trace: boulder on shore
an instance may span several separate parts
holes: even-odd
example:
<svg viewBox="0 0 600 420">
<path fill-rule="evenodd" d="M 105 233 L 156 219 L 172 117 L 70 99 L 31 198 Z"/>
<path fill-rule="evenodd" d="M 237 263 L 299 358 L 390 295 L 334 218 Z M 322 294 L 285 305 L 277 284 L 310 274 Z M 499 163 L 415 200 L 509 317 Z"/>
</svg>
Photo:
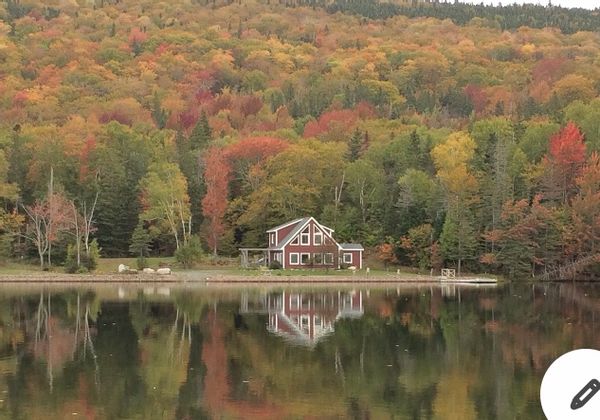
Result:
<svg viewBox="0 0 600 420">
<path fill-rule="evenodd" d="M 118 273 L 120 273 L 120 274 L 129 272 L 129 268 L 128 266 L 123 264 L 119 264 L 118 269 Z"/>
<path fill-rule="evenodd" d="M 160 268 L 156 270 L 156 273 L 160 275 L 170 275 L 171 273 L 171 269 L 167 267 L 163 268 Z"/>
<path fill-rule="evenodd" d="M 144 274 L 154 274 L 155 272 L 155 270 L 151 268 L 147 268 L 149 267 L 143 269 L 143 271 Z"/>
</svg>

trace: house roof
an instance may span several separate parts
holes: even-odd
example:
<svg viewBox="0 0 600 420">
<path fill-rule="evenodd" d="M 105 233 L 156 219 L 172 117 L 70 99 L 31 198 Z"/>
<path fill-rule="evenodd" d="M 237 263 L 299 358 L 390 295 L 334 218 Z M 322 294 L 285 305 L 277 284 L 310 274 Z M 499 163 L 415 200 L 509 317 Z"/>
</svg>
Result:
<svg viewBox="0 0 600 420">
<path fill-rule="evenodd" d="M 343 250 L 364 250 L 363 246 L 361 244 L 347 243 L 340 243 L 340 248 Z"/>
<path fill-rule="evenodd" d="M 296 235 L 308 224 L 311 219 L 311 217 L 304 217 L 306 218 L 299 219 L 297 220 L 297 224 L 294 229 L 293 229 L 280 241 L 278 246 L 273 249 L 281 249 Z M 291 224 L 291 222 L 287 224 Z"/>
<path fill-rule="evenodd" d="M 268 230 L 265 232 L 274 232 L 283 228 L 299 222 L 308 218 L 299 218 L 279 225 Z"/>
</svg>

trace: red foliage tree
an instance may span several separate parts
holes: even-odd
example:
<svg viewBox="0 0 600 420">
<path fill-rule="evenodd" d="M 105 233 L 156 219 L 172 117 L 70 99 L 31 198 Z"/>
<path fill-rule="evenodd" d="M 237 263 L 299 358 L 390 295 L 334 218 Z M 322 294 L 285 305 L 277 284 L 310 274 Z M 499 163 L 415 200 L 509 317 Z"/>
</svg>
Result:
<svg viewBox="0 0 600 420">
<path fill-rule="evenodd" d="M 253 175 L 256 171 L 268 158 L 277 154 L 286 149 L 290 145 L 286 141 L 272 137 L 250 137 L 230 146 L 225 150 L 225 154 L 232 169 L 236 174 L 236 178 L 242 181 L 245 185 L 256 186 L 252 180 Z"/>
<path fill-rule="evenodd" d="M 206 194 L 202 200 L 202 211 L 208 223 L 208 244 L 213 250 L 214 255 L 216 255 L 220 239 L 224 231 L 224 223 L 223 219 L 228 205 L 228 184 L 230 177 L 231 170 L 227 160 L 223 149 L 214 147 L 208 150 L 205 160 L 205 168 L 204 177 L 206 185 Z"/>
<path fill-rule="evenodd" d="M 148 40 L 149 36 L 146 32 L 142 32 L 139 28 L 135 27 L 133 29 L 132 27 L 130 34 L 128 38 L 129 44 L 133 46 L 135 44 L 141 44 Z"/>
<path fill-rule="evenodd" d="M 477 114 L 481 114 L 485 110 L 488 98 L 486 94 L 481 87 L 473 84 L 468 84 L 464 89 L 464 94 L 468 97 L 472 104 L 474 110 Z"/>
<path fill-rule="evenodd" d="M 574 191 L 576 178 L 579 176 L 582 167 L 585 161 L 586 152 L 586 148 L 583 135 L 579 129 L 573 122 L 569 122 L 560 132 L 553 136 L 550 140 L 549 154 L 546 158 L 547 172 L 547 190 L 550 194 L 550 198 L 560 198 L 565 204 Z"/>
<path fill-rule="evenodd" d="M 337 127 L 341 128 L 345 131 L 349 132 L 354 126 L 358 118 L 358 111 L 345 109 L 343 110 L 335 110 L 324 113 L 321 116 L 317 121 L 312 121 L 306 124 L 303 134 L 305 138 L 317 137 Z"/>
<path fill-rule="evenodd" d="M 86 140 L 84 145 L 80 153 L 80 181 L 83 181 L 87 179 L 89 172 L 89 162 L 90 154 L 95 150 L 96 146 L 96 140 L 94 136 L 89 136 Z"/>
</svg>

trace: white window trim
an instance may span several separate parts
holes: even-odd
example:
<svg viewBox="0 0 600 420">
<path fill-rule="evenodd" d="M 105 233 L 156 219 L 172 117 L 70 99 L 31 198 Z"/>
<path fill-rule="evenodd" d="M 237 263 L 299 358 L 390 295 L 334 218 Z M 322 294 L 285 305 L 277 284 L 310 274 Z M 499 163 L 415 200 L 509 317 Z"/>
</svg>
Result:
<svg viewBox="0 0 600 420">
<path fill-rule="evenodd" d="M 324 245 L 323 244 L 324 237 L 323 232 L 316 228 L 314 229 L 313 238 L 313 244 L 316 246 Z M 319 237 L 320 237 L 320 240 L 318 244 L 316 238 Z"/>
<path fill-rule="evenodd" d="M 291 242 L 290 244 L 293 245 L 299 245 L 299 236 L 297 235 Z"/>
<path fill-rule="evenodd" d="M 310 226 L 309 224 L 300 234 L 300 245 L 310 245 Z M 304 240 L 306 236 L 307 240 L 306 243 Z"/>
<path fill-rule="evenodd" d="M 300 258 L 299 253 L 290 253 L 289 256 L 290 261 L 290 265 L 300 265 Z M 296 263 L 292 262 L 292 256 L 296 256 Z"/>
<path fill-rule="evenodd" d="M 275 243 L 275 233 L 270 233 L 270 241 L 271 245 L 274 245 Z"/>
<path fill-rule="evenodd" d="M 353 254 L 350 252 L 344 252 L 343 257 L 343 262 L 346 264 L 352 264 L 353 260 Z M 350 256 L 349 261 L 347 260 L 346 256 Z"/>
<path fill-rule="evenodd" d="M 323 257 L 323 264 L 326 265 L 334 265 L 334 258 L 333 253 L 325 253 Z M 326 256 L 331 256 L 330 262 L 327 262 L 327 260 Z"/>
<path fill-rule="evenodd" d="M 310 264 L 311 254 L 309 253 L 300 253 L 300 265 L 308 265 Z M 308 261 L 310 262 L 304 263 L 302 261 L 302 257 L 306 255 L 307 257 L 308 255 Z"/>
</svg>

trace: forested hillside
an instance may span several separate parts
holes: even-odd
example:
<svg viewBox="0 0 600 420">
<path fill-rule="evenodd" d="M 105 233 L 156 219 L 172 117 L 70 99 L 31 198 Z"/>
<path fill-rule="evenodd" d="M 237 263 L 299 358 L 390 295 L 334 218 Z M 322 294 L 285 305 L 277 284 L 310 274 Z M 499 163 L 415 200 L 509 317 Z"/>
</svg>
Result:
<svg viewBox="0 0 600 420">
<path fill-rule="evenodd" d="M 595 254 L 600 230 L 600 99 L 600 38 L 597 32 L 578 32 L 564 28 L 589 28 L 582 12 L 562 13 L 560 26 L 538 29 L 494 24 L 490 19 L 476 18 L 459 22 L 390 14 L 388 19 L 375 20 L 311 5 L 248 2 L 56 1 L 11 1 L 0 3 L 0 171 L 2 182 L 1 251 L 5 256 L 64 259 L 68 244 L 88 253 L 95 237 L 106 256 L 137 253 L 150 238 L 153 254 L 168 255 L 199 237 L 207 252 L 236 256 L 236 247 L 266 245 L 265 228 L 309 214 L 335 229 L 339 240 L 361 242 L 384 260 L 428 268 L 461 264 L 473 270 L 490 270 L 524 277 Z"/>
</svg>

